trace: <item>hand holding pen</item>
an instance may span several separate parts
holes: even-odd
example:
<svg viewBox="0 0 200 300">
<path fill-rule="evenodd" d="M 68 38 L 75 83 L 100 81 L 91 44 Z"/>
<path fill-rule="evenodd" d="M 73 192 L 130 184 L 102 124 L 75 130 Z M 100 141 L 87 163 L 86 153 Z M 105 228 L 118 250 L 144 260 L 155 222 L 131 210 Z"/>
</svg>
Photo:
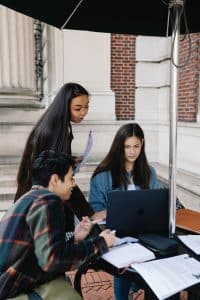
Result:
<svg viewBox="0 0 200 300">
<path fill-rule="evenodd" d="M 93 225 L 91 220 L 86 216 L 84 217 L 82 217 L 82 219 L 80 223 L 79 223 L 75 229 L 74 236 L 75 242 L 77 243 L 81 241 L 82 240 L 87 237 L 90 232 Z"/>
</svg>

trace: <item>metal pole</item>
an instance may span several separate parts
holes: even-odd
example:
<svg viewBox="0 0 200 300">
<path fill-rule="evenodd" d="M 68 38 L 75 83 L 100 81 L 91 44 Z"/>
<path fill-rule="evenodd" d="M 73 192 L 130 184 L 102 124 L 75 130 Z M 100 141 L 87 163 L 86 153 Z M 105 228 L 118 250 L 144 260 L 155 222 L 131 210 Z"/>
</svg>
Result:
<svg viewBox="0 0 200 300">
<path fill-rule="evenodd" d="M 177 142 L 177 113 L 178 91 L 178 70 L 177 66 L 179 61 L 179 46 L 180 24 L 180 12 L 182 7 L 179 1 L 178 5 L 176 1 L 172 0 L 171 3 L 172 8 L 171 8 L 173 16 L 174 22 L 174 26 L 172 30 L 172 38 L 171 40 L 173 45 L 172 50 L 173 50 L 171 55 L 174 59 L 171 59 L 170 72 L 171 81 L 170 90 L 169 117 L 170 115 L 169 149 L 169 197 L 170 201 L 169 214 L 169 233 L 170 237 L 174 237 L 176 226 L 176 176 Z"/>
</svg>

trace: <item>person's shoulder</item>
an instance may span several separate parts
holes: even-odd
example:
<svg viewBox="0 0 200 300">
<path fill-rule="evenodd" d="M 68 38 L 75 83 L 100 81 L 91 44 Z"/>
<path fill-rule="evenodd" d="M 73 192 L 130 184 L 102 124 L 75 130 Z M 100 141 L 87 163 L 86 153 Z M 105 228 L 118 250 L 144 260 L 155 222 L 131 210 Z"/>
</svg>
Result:
<svg viewBox="0 0 200 300">
<path fill-rule="evenodd" d="M 52 192 L 47 189 L 44 189 L 39 196 L 40 197 L 44 199 L 47 199 L 49 201 L 59 201 L 60 203 L 60 198 L 56 193 Z"/>
<path fill-rule="evenodd" d="M 39 198 L 37 194 L 32 190 L 30 190 L 24 194 L 14 202 L 12 206 L 10 207 L 9 212 L 14 214 L 19 213 L 23 216 L 24 215 L 28 212 L 30 208 L 33 204 Z"/>
<path fill-rule="evenodd" d="M 156 177 L 156 172 L 155 168 L 151 165 L 149 165 L 151 175 L 155 175 Z"/>
<path fill-rule="evenodd" d="M 33 196 L 32 202 L 31 202 L 29 207 L 27 207 L 27 218 L 34 216 L 35 219 L 39 214 L 40 217 L 44 216 L 44 217 L 48 215 L 48 219 L 51 216 L 60 214 L 63 210 L 63 202 L 58 195 L 55 194 L 50 191 L 45 189 L 46 190 L 41 189 L 43 190 L 32 191 L 31 195 Z"/>
<path fill-rule="evenodd" d="M 109 179 L 111 175 L 110 171 L 103 171 L 98 173 L 91 179 L 94 181 L 101 181 L 108 180 L 108 177 Z"/>
<path fill-rule="evenodd" d="M 33 206 L 38 205 L 49 205 L 53 203 L 56 203 L 61 201 L 59 197 L 59 196 L 52 192 L 47 189 L 39 189 L 37 190 L 31 190 L 29 194 L 27 194 L 27 197 L 32 198 L 32 204 Z"/>
<path fill-rule="evenodd" d="M 155 168 L 153 166 L 149 166 L 150 168 L 150 187 L 154 189 L 156 189 L 160 188 L 160 184 L 158 178 L 157 179 L 157 174 Z"/>
<path fill-rule="evenodd" d="M 151 180 L 155 181 L 156 179 L 157 181 L 157 174 L 155 168 L 153 166 L 149 165 L 150 171 L 150 176 Z"/>
<path fill-rule="evenodd" d="M 33 186 L 31 190 L 27 193 L 27 196 L 31 196 L 36 198 L 38 197 L 40 197 L 38 198 L 52 195 L 56 195 L 56 194 L 52 192 L 48 189 L 44 187 L 40 188 L 37 188 L 37 185 L 35 189 L 34 186 Z"/>
</svg>

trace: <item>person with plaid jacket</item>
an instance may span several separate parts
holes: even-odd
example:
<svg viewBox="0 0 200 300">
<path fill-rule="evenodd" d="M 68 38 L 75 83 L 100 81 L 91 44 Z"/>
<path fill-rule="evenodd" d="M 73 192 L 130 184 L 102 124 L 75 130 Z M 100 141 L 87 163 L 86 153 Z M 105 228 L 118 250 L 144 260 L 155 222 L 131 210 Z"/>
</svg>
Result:
<svg viewBox="0 0 200 300">
<path fill-rule="evenodd" d="M 85 239 L 89 233 L 92 227 L 92 222 L 85 216 L 75 229 L 73 237 L 67 242 L 65 236 L 65 226 L 64 203 L 69 199 L 75 185 L 72 168 L 74 163 L 73 159 L 67 155 L 57 153 L 51 150 L 45 150 L 36 158 L 32 168 L 32 180 L 33 184 L 32 189 L 16 201 L 0 221 L 0 299 L 4 299 L 16 297 L 18 299 L 41 299 L 40 293 L 45 286 L 48 287 L 44 297 L 42 294 L 42 299 L 80 299 L 80 295 L 64 280 L 65 272 L 74 269 L 84 262 L 92 255 L 101 255 L 107 251 L 109 247 L 113 245 L 115 238 L 115 234 L 109 230 L 105 230 L 98 236 L 92 239 Z"/>
</svg>

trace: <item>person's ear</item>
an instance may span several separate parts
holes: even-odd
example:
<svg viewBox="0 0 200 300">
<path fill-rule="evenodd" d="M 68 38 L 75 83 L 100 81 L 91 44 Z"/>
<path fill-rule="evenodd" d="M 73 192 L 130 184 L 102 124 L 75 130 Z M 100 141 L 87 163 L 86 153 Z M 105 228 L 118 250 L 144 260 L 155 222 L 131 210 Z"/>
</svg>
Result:
<svg viewBox="0 0 200 300">
<path fill-rule="evenodd" d="M 58 186 L 57 185 L 59 178 L 57 174 L 52 174 L 49 182 L 49 187 L 50 185 L 51 189 L 56 190 L 54 189 Z"/>
</svg>

